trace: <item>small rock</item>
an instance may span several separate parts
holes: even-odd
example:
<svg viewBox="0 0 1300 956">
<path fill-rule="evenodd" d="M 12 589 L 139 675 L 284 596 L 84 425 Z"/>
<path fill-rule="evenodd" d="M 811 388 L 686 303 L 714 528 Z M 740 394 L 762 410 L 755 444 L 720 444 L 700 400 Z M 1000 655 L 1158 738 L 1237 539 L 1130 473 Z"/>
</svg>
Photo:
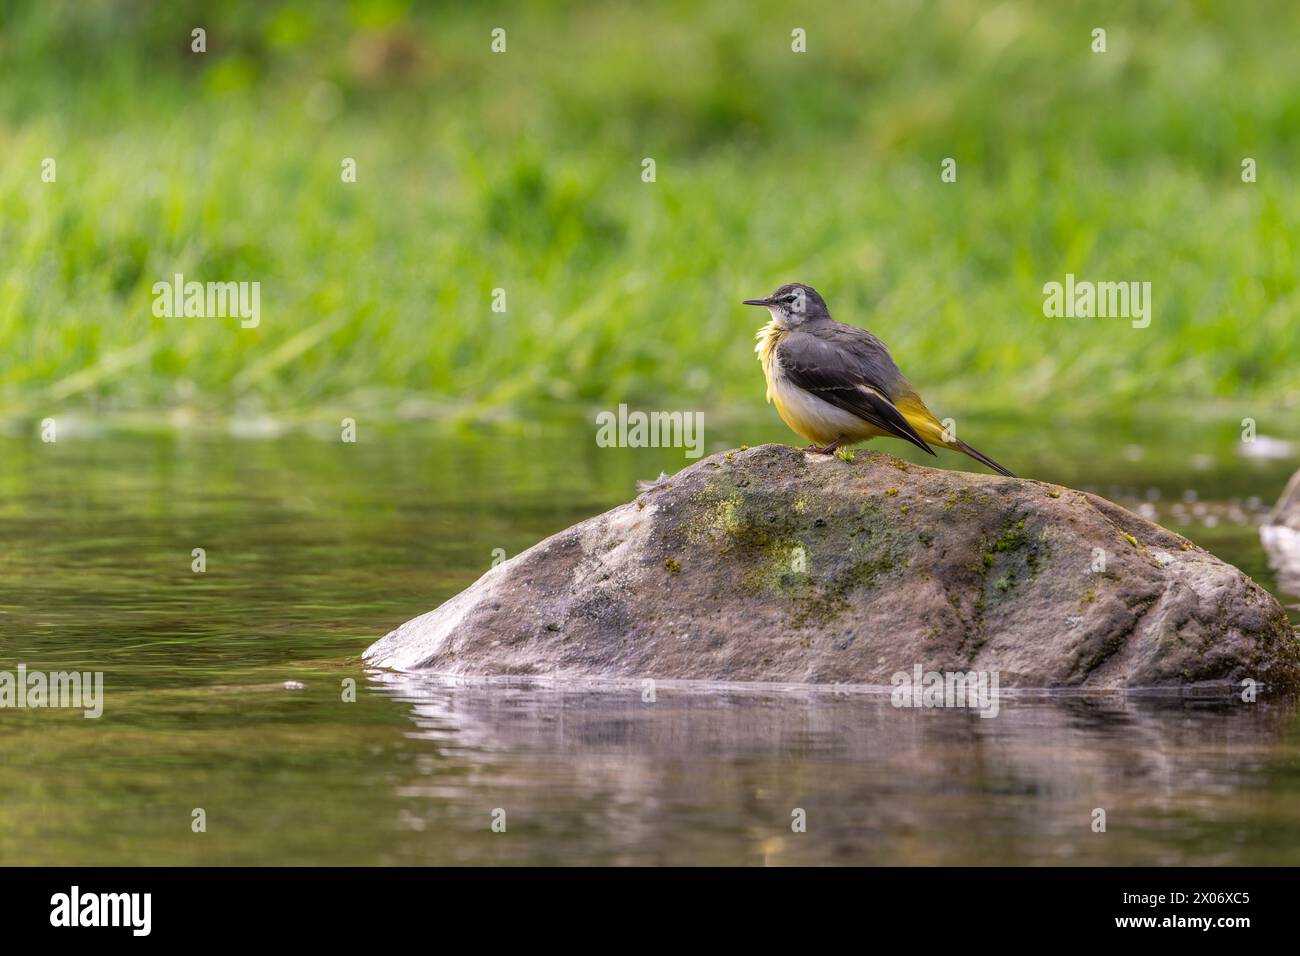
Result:
<svg viewBox="0 0 1300 956">
<path fill-rule="evenodd" d="M 1256 435 L 1254 441 L 1248 442 L 1241 442 L 1238 446 L 1239 454 L 1243 457 L 1257 459 L 1284 459 L 1293 457 L 1297 450 L 1293 443 L 1285 440 L 1263 435 Z"/>
<path fill-rule="evenodd" d="M 1281 588 L 1291 594 L 1300 594 L 1300 470 L 1292 477 L 1277 504 L 1268 516 L 1260 530 L 1261 540 L 1269 556 L 1270 563 L 1277 572 Z"/>
</svg>

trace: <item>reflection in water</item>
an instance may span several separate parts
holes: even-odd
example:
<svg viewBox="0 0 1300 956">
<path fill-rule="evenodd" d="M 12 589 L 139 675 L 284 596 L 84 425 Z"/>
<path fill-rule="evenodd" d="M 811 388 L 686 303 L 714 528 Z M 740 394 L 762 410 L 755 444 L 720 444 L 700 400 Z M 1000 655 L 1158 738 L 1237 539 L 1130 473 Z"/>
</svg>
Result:
<svg viewBox="0 0 1300 956">
<path fill-rule="evenodd" d="M 456 848 L 459 860 L 514 862 L 860 864 L 1179 863 L 1300 863 L 1300 822 L 1270 770 L 1287 744 L 1294 755 L 1294 705 L 1123 697 L 1004 697 L 999 717 L 985 720 L 970 711 L 895 709 L 886 693 L 849 694 L 659 683 L 654 702 L 643 701 L 641 686 L 460 679 L 372 673 L 373 686 L 406 705 L 424 752 L 397 786 L 406 827 L 447 835 L 449 803 L 454 821 L 473 826 Z M 491 812 L 506 811 L 507 833 L 489 835 Z M 795 808 L 806 811 L 807 832 L 791 831 Z M 1092 831 L 1094 808 L 1106 810 L 1106 832 Z"/>
</svg>

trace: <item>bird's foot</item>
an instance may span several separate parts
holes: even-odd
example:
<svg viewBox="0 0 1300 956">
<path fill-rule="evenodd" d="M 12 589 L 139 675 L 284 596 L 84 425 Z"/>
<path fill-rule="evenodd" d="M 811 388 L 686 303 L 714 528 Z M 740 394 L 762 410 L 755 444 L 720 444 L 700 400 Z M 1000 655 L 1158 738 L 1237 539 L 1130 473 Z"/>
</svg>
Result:
<svg viewBox="0 0 1300 956">
<path fill-rule="evenodd" d="M 846 440 L 842 437 L 824 446 L 810 445 L 803 450 L 806 452 L 827 455 L 833 454 L 843 443 Z"/>
</svg>

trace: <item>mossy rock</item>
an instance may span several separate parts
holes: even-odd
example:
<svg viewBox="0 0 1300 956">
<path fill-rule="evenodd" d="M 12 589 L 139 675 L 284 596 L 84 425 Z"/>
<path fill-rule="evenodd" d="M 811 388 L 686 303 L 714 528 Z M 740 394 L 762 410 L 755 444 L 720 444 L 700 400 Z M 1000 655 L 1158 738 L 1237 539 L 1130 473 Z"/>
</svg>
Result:
<svg viewBox="0 0 1300 956">
<path fill-rule="evenodd" d="M 1280 604 L 1245 575 L 1182 538 L 1096 496 L 1030 480 L 919 467 L 879 453 L 860 451 L 852 462 L 767 444 L 716 455 L 696 463 L 625 505 L 566 529 L 489 571 L 472 587 L 373 644 L 365 658 L 376 665 L 471 675 L 545 675 L 565 678 L 682 679 L 887 685 L 899 671 L 998 671 L 1002 686 L 1083 688 L 1233 686 L 1248 677 L 1272 689 L 1300 684 L 1300 646 Z"/>
</svg>

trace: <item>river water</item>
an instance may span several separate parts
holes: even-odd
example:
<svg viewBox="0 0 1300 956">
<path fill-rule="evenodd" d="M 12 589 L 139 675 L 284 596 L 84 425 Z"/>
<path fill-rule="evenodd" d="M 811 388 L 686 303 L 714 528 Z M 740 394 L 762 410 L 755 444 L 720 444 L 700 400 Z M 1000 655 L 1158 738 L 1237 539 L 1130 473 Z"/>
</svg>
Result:
<svg viewBox="0 0 1300 956">
<path fill-rule="evenodd" d="M 358 655 L 374 638 L 468 586 L 499 554 L 512 555 L 568 524 L 631 498 L 635 482 L 685 465 L 680 449 L 597 449 L 588 426 L 500 426 L 487 433 L 418 427 L 360 428 L 356 444 L 339 443 L 338 432 L 253 423 L 229 432 L 98 430 L 74 422 L 50 445 L 29 434 L 0 436 L 0 670 L 103 672 L 103 716 L 50 708 L 0 708 L 0 864 L 760 863 L 765 864 L 1300 863 L 1300 717 L 1293 702 L 1149 698 L 1131 695 L 1005 695 L 994 720 L 968 711 L 895 709 L 885 693 L 662 683 L 651 703 L 635 685 L 407 678 L 364 668 Z M 1183 533 L 1277 590 L 1258 541 L 1258 522 L 1299 462 L 1293 455 L 1242 456 L 1233 443 L 1162 428 L 1089 446 L 1008 426 L 978 445 L 1026 474 L 1096 490 Z M 786 440 L 775 430 L 734 430 L 727 441 Z"/>
</svg>

